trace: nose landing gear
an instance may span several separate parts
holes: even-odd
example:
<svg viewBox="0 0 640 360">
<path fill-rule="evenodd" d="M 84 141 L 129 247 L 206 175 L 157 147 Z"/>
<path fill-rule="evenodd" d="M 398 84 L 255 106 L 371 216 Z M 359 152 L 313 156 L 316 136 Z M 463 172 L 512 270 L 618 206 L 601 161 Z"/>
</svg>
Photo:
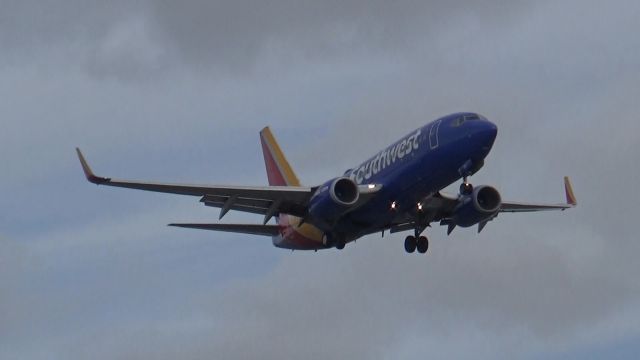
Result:
<svg viewBox="0 0 640 360">
<path fill-rule="evenodd" d="M 467 177 L 464 177 L 463 182 L 460 186 L 460 194 L 463 195 L 470 195 L 473 191 L 473 185 L 469 183 Z"/>
<path fill-rule="evenodd" d="M 473 187 L 468 181 L 468 177 L 472 175 L 477 171 L 483 166 L 483 161 L 477 162 L 473 162 L 470 158 L 458 169 L 458 173 L 463 177 L 463 182 L 460 186 L 460 195 L 470 195 L 473 191 Z"/>
</svg>

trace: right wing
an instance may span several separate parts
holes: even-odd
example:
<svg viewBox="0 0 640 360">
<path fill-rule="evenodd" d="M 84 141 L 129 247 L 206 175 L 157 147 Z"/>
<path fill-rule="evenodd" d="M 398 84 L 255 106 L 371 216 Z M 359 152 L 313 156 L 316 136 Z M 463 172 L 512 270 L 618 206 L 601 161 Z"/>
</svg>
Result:
<svg viewBox="0 0 640 360">
<path fill-rule="evenodd" d="M 98 176 L 94 174 L 80 150 L 76 148 L 77 153 L 87 180 L 95 184 L 150 191 L 195 196 L 201 196 L 200 201 L 207 206 L 217 207 L 221 208 L 220 219 L 230 210 L 235 210 L 265 215 L 264 224 L 273 216 L 282 213 L 301 217 L 305 215 L 309 201 L 315 192 L 315 188 L 295 186 L 266 186 L 260 187 L 191 185 L 120 180 Z"/>
</svg>

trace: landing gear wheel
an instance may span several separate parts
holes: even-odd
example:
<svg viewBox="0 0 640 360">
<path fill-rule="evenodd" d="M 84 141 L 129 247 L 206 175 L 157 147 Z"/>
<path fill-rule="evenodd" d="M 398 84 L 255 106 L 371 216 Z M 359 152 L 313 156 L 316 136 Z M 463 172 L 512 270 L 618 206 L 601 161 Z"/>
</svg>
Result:
<svg viewBox="0 0 640 360">
<path fill-rule="evenodd" d="M 337 241 L 335 245 L 336 249 L 340 250 L 344 249 L 345 245 L 345 242 L 343 241 Z"/>
<path fill-rule="evenodd" d="M 407 236 L 405 239 L 404 248 L 405 246 L 405 251 L 408 253 L 413 253 L 416 249 L 417 245 L 416 238 L 413 236 Z"/>
<path fill-rule="evenodd" d="M 469 195 L 473 192 L 473 188 L 472 184 L 464 182 L 460 185 L 460 194 L 465 195 Z"/>
<path fill-rule="evenodd" d="M 417 250 L 419 253 L 423 254 L 427 252 L 429 245 L 429 243 L 427 237 L 423 236 L 420 236 L 417 240 L 416 244 Z"/>
</svg>

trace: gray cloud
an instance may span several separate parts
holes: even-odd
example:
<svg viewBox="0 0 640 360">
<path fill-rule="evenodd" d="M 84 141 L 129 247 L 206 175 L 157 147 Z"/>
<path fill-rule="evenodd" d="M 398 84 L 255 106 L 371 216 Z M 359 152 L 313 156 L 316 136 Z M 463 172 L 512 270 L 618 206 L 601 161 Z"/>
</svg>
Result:
<svg viewBox="0 0 640 360">
<path fill-rule="evenodd" d="M 633 225 L 639 196 L 632 190 L 639 154 L 636 148 L 639 45 L 636 38 L 638 6 L 629 0 L 604 4 L 570 1 L 537 3 L 475 2 L 324 3 L 275 1 L 270 3 L 148 2 L 104 5 L 67 2 L 54 5 L 25 2 L 5 4 L 15 17 L 0 16 L 0 40 L 9 54 L 0 68 L 3 130 L 0 134 L 4 210 L 0 226 L 9 239 L 0 240 L 0 357 L 35 358 L 271 358 L 294 357 L 327 358 L 454 358 L 539 357 L 610 346 L 639 337 L 640 289 L 632 275 L 639 271 L 635 256 L 640 250 Z M 165 229 L 162 224 L 178 219 L 209 221 L 217 215 L 188 199 L 91 187 L 83 181 L 72 148 L 81 145 L 98 170 L 108 175 L 165 180 L 257 184 L 264 178 L 256 131 L 269 122 L 304 181 L 315 183 L 343 171 L 403 134 L 437 116 L 457 110 L 478 110 L 497 123 L 501 131 L 491 156 L 473 182 L 495 184 L 509 200 L 562 200 L 561 175 L 572 175 L 581 206 L 561 214 L 502 215 L 478 236 L 473 230 L 456 230 L 449 238 L 441 228 L 428 229 L 433 244 L 428 257 L 403 255 L 400 236 L 362 239 L 342 252 L 290 253 L 271 248 L 268 239 Z M 231 215 L 229 221 L 257 221 L 254 217 Z"/>
<path fill-rule="evenodd" d="M 9 54 L 32 57 L 34 61 L 41 63 L 40 54 L 55 55 L 67 62 L 83 61 L 90 74 L 113 77 L 123 80 L 147 79 L 161 76 L 170 69 L 215 70 L 219 77 L 230 71 L 237 76 L 269 63 L 294 64 L 301 60 L 316 62 L 357 54 L 376 54 L 410 48 L 416 39 L 436 39 L 434 35 L 470 19 L 494 26 L 517 20 L 530 5 L 522 1 L 449 2 L 404 0 L 399 2 L 371 1 L 338 1 L 322 2 L 281 0 L 268 2 L 256 1 L 208 1 L 195 0 L 178 3 L 167 1 L 111 2 L 107 5 L 99 2 L 83 2 L 43 3 L 28 1 L 6 3 L 0 27 L 2 31 L 0 42 Z"/>
</svg>

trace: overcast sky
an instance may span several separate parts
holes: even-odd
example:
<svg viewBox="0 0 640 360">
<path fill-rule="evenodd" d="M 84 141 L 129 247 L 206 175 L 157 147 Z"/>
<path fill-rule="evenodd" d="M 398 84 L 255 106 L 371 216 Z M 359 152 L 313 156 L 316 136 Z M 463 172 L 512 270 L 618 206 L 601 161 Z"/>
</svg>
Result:
<svg viewBox="0 0 640 360">
<path fill-rule="evenodd" d="M 0 359 L 62 359 L 347 358 L 351 359 L 496 358 L 636 358 L 640 350 L 640 244 L 637 233 L 640 126 L 640 4 L 636 1 L 412 1 L 204 1 L 0 1 L 0 198 Z M 496 186 L 507 200 L 549 202 L 563 201 L 562 176 L 571 175 L 580 207 L 563 213 L 503 214 L 478 235 L 474 229 L 456 229 L 449 238 L 439 225 L 426 230 L 432 242 L 428 256 L 404 254 L 403 235 L 366 237 L 340 251 L 290 252 L 273 248 L 269 238 L 169 228 L 164 225 L 176 221 L 214 221 L 219 212 L 204 207 L 193 198 L 97 187 L 86 182 L 72 148 L 80 145 L 98 175 L 163 181 L 256 185 L 267 184 L 257 131 L 269 124 L 304 184 L 313 185 L 341 173 L 410 131 L 444 114 L 475 110 L 499 125 L 499 135 L 484 168 L 471 181 Z M 230 213 L 224 221 L 261 222 L 261 217 Z"/>
</svg>

